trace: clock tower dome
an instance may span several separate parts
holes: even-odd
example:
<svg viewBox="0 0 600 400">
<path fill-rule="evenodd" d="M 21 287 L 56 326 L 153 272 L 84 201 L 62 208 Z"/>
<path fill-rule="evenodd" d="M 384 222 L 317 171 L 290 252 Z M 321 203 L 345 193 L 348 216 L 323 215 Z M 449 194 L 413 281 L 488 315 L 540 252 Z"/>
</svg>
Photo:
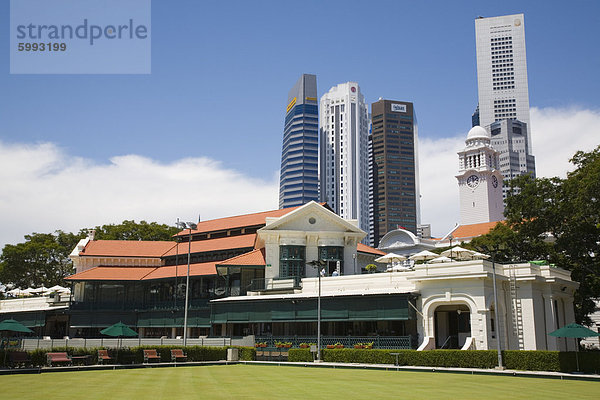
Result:
<svg viewBox="0 0 600 400">
<path fill-rule="evenodd" d="M 460 201 L 460 225 L 466 225 L 504 220 L 504 211 L 502 187 L 503 177 L 499 171 L 499 153 L 490 146 L 491 136 L 485 129 L 479 126 L 475 126 L 468 132 L 465 148 L 458 152 L 459 160 L 459 172 L 456 177 L 458 181 Z"/>
</svg>

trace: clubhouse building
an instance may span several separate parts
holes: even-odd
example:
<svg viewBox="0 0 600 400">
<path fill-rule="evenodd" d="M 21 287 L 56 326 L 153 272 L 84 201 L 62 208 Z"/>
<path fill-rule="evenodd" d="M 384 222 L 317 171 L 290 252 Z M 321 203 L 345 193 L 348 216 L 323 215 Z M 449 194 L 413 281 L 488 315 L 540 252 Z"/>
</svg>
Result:
<svg viewBox="0 0 600 400">
<path fill-rule="evenodd" d="M 403 268 L 386 270 L 386 266 L 373 261 L 387 252 L 360 244 L 366 233 L 358 228 L 356 221 L 342 219 L 325 204 L 310 202 L 302 206 L 199 222 L 196 229 L 185 229 L 176 235 L 177 242 L 95 240 L 93 234 L 80 242 L 71 254 L 77 272 L 67 279 L 73 284 L 71 302 L 63 311 L 70 337 L 100 337 L 99 330 L 120 321 L 134 328 L 143 337 L 182 337 L 189 255 L 189 280 L 188 337 L 211 336 L 248 336 L 282 338 L 301 337 L 312 342 L 317 335 L 317 300 L 321 298 L 322 335 L 326 337 L 393 340 L 397 347 L 428 349 L 439 348 L 494 349 L 499 336 L 503 349 L 546 350 L 568 350 L 565 339 L 549 337 L 548 333 L 574 320 L 573 295 L 578 286 L 564 269 L 537 263 L 495 264 L 498 304 L 494 303 L 492 262 L 480 259 L 434 263 L 405 263 Z M 399 245 L 405 254 L 416 253 L 434 244 L 419 242 L 409 231 L 397 230 L 382 242 L 383 250 Z M 375 273 L 365 270 L 368 264 L 378 265 Z M 500 321 L 494 320 L 496 306 Z"/>
</svg>

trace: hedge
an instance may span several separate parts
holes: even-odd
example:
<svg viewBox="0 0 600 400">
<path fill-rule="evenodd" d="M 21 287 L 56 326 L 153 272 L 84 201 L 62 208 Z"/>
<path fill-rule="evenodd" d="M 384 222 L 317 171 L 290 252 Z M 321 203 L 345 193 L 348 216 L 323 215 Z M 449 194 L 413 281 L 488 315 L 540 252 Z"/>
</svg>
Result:
<svg viewBox="0 0 600 400">
<path fill-rule="evenodd" d="M 493 350 L 431 350 L 427 351 L 403 350 L 358 349 L 322 349 L 322 358 L 324 362 L 378 364 L 395 364 L 396 358 L 389 353 L 398 353 L 398 365 L 413 366 L 474 368 L 489 369 L 497 367 L 497 352 Z M 542 351 L 516 351 L 503 351 L 503 362 L 506 369 L 521 370 L 570 372 L 577 371 L 575 352 Z M 580 371 L 590 373 L 600 373 L 600 352 L 591 351 L 578 353 Z M 308 349 L 289 349 L 289 361 L 298 362 L 313 362 L 313 357 Z"/>
<path fill-rule="evenodd" d="M 115 363 L 122 364 L 143 363 L 143 349 L 156 349 L 160 357 L 162 362 L 171 362 L 170 349 L 184 349 L 189 361 L 212 361 L 225 360 L 227 355 L 227 347 L 212 347 L 190 346 L 186 347 L 178 346 L 141 346 L 137 347 L 116 349 L 109 349 L 111 357 L 115 358 Z M 72 356 L 91 355 L 90 364 L 97 364 L 97 355 L 98 349 L 105 349 L 102 347 L 98 348 L 62 347 L 57 347 L 52 349 L 37 349 L 28 352 L 33 366 L 45 366 L 47 363 L 46 353 L 51 352 L 66 352 Z M 239 349 L 239 356 L 240 360 L 247 361 L 255 360 L 255 348 L 231 346 Z M 0 366 L 5 367 L 4 362 L 8 363 L 9 359 L 4 350 L 0 350 Z"/>
</svg>

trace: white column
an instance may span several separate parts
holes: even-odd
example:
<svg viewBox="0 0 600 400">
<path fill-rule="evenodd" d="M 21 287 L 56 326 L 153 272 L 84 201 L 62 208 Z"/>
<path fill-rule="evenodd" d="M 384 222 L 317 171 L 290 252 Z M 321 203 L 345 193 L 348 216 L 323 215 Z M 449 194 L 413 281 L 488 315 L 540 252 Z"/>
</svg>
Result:
<svg viewBox="0 0 600 400">
<path fill-rule="evenodd" d="M 550 333 L 557 329 L 557 321 L 555 321 L 555 315 L 554 304 L 552 295 L 545 294 L 543 295 L 544 303 L 546 327 L 547 350 L 555 351 L 559 350 L 558 338 L 552 336 L 548 336 L 548 333 Z"/>
</svg>

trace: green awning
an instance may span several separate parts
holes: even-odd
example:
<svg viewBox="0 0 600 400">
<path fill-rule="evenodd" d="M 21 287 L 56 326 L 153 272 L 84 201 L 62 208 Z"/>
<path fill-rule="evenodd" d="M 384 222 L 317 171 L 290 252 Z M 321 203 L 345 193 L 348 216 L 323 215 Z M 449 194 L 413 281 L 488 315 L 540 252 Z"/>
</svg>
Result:
<svg viewBox="0 0 600 400">
<path fill-rule="evenodd" d="M 213 311 L 212 323 L 292 322 L 308 322 L 317 320 L 317 298 L 303 299 L 253 300 L 243 301 L 216 302 L 212 303 Z M 346 296 L 321 298 L 321 320 L 326 321 L 355 321 L 378 320 L 404 320 L 415 319 L 414 312 L 408 307 L 408 295 L 379 295 L 375 296 Z"/>
</svg>

